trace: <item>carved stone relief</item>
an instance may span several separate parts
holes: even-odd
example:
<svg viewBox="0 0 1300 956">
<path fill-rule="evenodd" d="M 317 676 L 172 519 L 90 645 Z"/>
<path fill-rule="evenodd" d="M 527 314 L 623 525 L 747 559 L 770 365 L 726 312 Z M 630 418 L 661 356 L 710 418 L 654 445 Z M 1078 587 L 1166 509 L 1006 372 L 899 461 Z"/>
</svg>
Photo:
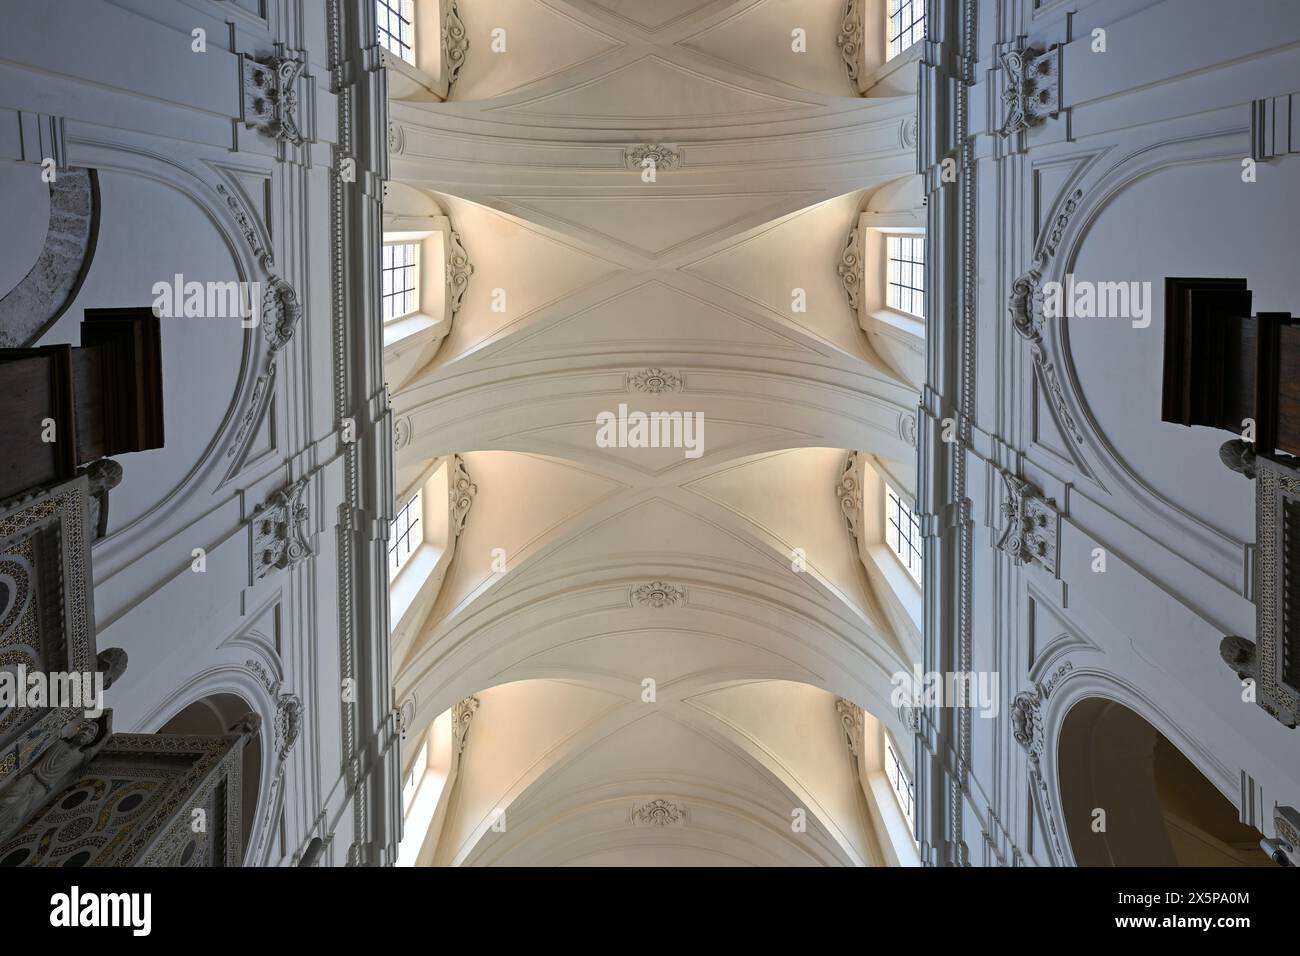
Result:
<svg viewBox="0 0 1300 956">
<path fill-rule="evenodd" d="M 864 33 L 862 9 L 860 0 L 849 0 L 836 40 L 836 44 L 840 51 L 849 79 L 856 85 L 859 75 Z"/>
<path fill-rule="evenodd" d="M 257 129 L 273 138 L 301 146 L 303 138 L 297 116 L 298 108 L 297 81 L 305 65 L 304 60 L 277 55 L 258 57 L 241 54 L 243 121 L 248 127 Z"/>
<path fill-rule="evenodd" d="M 466 746 L 470 722 L 480 706 L 480 701 L 474 697 L 469 697 L 456 704 L 453 709 L 452 716 L 453 749 L 457 755 L 463 754 Z"/>
<path fill-rule="evenodd" d="M 679 392 L 683 390 L 684 384 L 682 377 L 678 374 L 655 367 L 643 369 L 628 375 L 628 387 L 640 392 L 652 394 L 659 394 L 671 392 Z"/>
<path fill-rule="evenodd" d="M 682 606 L 686 603 L 686 589 L 678 585 L 659 581 L 654 581 L 634 587 L 631 591 L 631 599 L 634 604 L 657 609 Z"/>
<path fill-rule="evenodd" d="M 1014 280 L 1008 306 L 1013 327 L 1018 334 L 1030 343 L 1032 356 L 1051 403 L 1062 426 L 1077 443 L 1082 444 L 1084 440 L 1082 432 L 1069 411 L 1062 382 L 1054 364 L 1046 353 L 1043 336 L 1042 297 L 1039 291 L 1041 279 L 1050 259 L 1054 256 L 1071 217 L 1078 207 L 1084 194 L 1077 188 L 1064 202 L 1056 217 L 1032 268 Z"/>
<path fill-rule="evenodd" d="M 850 754 L 856 759 L 860 759 L 863 752 L 865 728 L 864 710 L 846 699 L 837 697 L 835 701 L 835 707 L 845 733 Z"/>
<path fill-rule="evenodd" d="M 1003 81 L 1002 99 L 1005 107 L 1005 120 L 999 131 L 1000 136 L 1006 137 L 1056 115 L 1059 109 L 1060 73 L 1060 47 L 1052 44 L 1045 52 L 1032 48 L 1021 51 L 1010 51 L 1002 55 Z"/>
<path fill-rule="evenodd" d="M 836 494 L 839 500 L 840 512 L 845 521 L 849 532 L 854 542 L 858 542 L 863 514 L 862 488 L 858 475 L 858 451 L 851 451 L 848 455 L 839 480 L 836 486 Z"/>
<path fill-rule="evenodd" d="M 624 151 L 624 164 L 629 169 L 640 170 L 645 168 L 646 161 L 650 160 L 656 170 L 667 170 L 680 168 L 683 162 L 683 155 L 679 146 L 668 144 L 637 144 L 626 147 Z"/>
<path fill-rule="evenodd" d="M 459 310 L 474 269 L 459 233 L 453 230 L 449 233 L 445 267 L 448 296 L 448 315 L 453 318 Z"/>
<path fill-rule="evenodd" d="M 685 825 L 687 818 L 687 812 L 681 805 L 664 799 L 656 799 L 645 803 L 634 805 L 630 815 L 630 822 L 635 826 L 647 826 L 662 827 L 676 825 Z"/>
<path fill-rule="evenodd" d="M 465 62 L 470 44 L 467 31 L 459 13 L 456 0 L 452 0 L 447 6 L 441 30 L 441 43 L 443 62 L 449 89 L 457 80 L 459 73 Z"/>
<path fill-rule="evenodd" d="M 459 538 L 478 490 L 468 474 L 463 458 L 459 455 L 455 455 L 452 460 L 449 481 L 449 536 L 454 540 Z"/>
<path fill-rule="evenodd" d="M 1044 777 L 1042 765 L 1045 743 L 1044 725 L 1042 718 L 1042 705 L 1061 680 L 1073 670 L 1073 662 L 1067 661 L 1060 665 L 1047 680 L 1039 683 L 1033 690 L 1018 693 L 1013 701 L 1010 717 L 1014 739 L 1027 751 L 1029 764 L 1029 774 L 1035 800 L 1040 804 L 1040 815 L 1047 828 L 1057 863 L 1064 861 L 1064 853 L 1050 790 Z"/>
<path fill-rule="evenodd" d="M 837 270 L 850 307 L 856 315 L 859 309 L 860 295 L 865 277 L 863 273 L 864 264 L 859 249 L 859 229 L 856 220 L 843 248 Z"/>
<path fill-rule="evenodd" d="M 1039 490 L 1024 481 L 1003 471 L 1002 476 L 1006 491 L 1006 499 L 999 508 L 1006 523 L 996 547 L 1009 554 L 1019 565 L 1035 562 L 1054 575 L 1057 570 L 1057 543 L 1059 524 L 1059 516 L 1052 502 L 1044 498 Z"/>
<path fill-rule="evenodd" d="M 302 561 L 312 553 L 307 530 L 308 508 L 304 496 L 309 480 L 307 476 L 271 495 L 267 502 L 255 511 L 251 524 L 251 563 L 257 581 L 275 570 L 286 569 Z"/>
</svg>

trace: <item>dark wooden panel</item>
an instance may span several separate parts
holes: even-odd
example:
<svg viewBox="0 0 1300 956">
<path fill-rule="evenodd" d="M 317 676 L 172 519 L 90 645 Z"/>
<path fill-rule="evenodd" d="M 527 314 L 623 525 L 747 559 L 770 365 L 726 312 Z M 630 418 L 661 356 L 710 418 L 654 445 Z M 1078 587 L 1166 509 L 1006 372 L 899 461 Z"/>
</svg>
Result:
<svg viewBox="0 0 1300 956">
<path fill-rule="evenodd" d="M 39 485 L 75 476 L 77 431 L 73 395 L 72 348 L 64 345 L 36 349 L 0 350 L 0 393 L 5 396 L 5 411 L 0 416 L 0 500 L 8 499 Z M 44 419 L 53 419 L 55 442 L 45 442 L 42 438 Z"/>
</svg>

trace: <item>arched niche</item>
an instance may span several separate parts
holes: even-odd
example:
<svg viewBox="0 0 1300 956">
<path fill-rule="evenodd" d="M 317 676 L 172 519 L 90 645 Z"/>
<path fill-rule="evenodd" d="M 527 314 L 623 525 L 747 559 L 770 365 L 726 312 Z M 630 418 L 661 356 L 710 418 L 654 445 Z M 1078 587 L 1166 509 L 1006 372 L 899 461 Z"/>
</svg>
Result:
<svg viewBox="0 0 1300 956">
<path fill-rule="evenodd" d="M 253 709 L 244 699 L 232 693 L 216 693 L 191 703 L 166 722 L 157 732 L 163 734 L 192 735 L 224 735 L 232 732 L 231 728 Z M 241 841 L 246 855 L 259 799 L 262 761 L 261 734 L 253 734 L 244 746 L 242 761 Z"/>
<path fill-rule="evenodd" d="M 1141 716 L 1118 702 L 1095 697 L 1082 700 L 1067 713 L 1060 732 L 1058 773 L 1062 810 L 1076 864 L 1083 866 L 1265 866 L 1272 863 L 1258 845 L 1263 835 L 1239 820 L 1237 809 L 1180 750 Z"/>
</svg>

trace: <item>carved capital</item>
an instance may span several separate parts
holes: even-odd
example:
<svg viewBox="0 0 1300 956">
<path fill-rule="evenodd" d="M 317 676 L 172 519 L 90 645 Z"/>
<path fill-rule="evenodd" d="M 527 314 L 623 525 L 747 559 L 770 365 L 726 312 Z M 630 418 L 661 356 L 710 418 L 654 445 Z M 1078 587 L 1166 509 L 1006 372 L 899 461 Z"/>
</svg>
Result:
<svg viewBox="0 0 1300 956">
<path fill-rule="evenodd" d="M 1002 55 L 1003 85 L 1002 99 L 1005 107 L 1005 120 L 998 133 L 1004 138 L 1057 115 L 1059 108 L 1060 82 L 1060 47 L 1053 44 L 1047 51 L 1031 48 L 1020 51 L 1010 51 Z"/>
<path fill-rule="evenodd" d="M 297 81 L 305 65 L 303 60 L 276 55 L 257 57 L 241 54 L 242 83 L 242 118 L 246 126 L 256 129 L 276 139 L 299 145 L 304 141 L 297 118 L 298 104 Z"/>
<path fill-rule="evenodd" d="M 252 522 L 252 563 L 256 579 L 260 580 L 273 570 L 290 568 L 312 554 L 307 530 L 308 510 L 305 495 L 309 479 L 305 477 L 272 494 L 266 503 L 255 511 Z"/>
<path fill-rule="evenodd" d="M 1059 517 L 1053 502 L 1044 498 L 1039 490 L 1024 481 L 1003 471 L 1002 475 L 1006 491 L 1006 499 L 1000 508 L 1005 526 L 996 546 L 1013 557 L 1019 565 L 1033 561 L 1055 575 L 1057 567 L 1057 544 Z"/>
</svg>

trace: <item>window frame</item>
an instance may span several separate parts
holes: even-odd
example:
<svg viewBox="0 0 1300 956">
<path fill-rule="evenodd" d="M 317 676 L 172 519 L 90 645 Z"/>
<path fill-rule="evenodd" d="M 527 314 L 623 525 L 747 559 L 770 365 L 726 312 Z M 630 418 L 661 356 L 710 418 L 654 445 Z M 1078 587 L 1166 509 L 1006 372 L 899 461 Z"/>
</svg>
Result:
<svg viewBox="0 0 1300 956">
<path fill-rule="evenodd" d="M 417 239 L 384 240 L 381 253 L 380 275 L 381 307 L 384 312 L 383 323 L 388 325 L 422 312 L 420 289 L 423 254 L 422 242 Z M 413 306 L 399 314 L 388 315 L 388 301 L 394 297 L 412 295 Z M 411 249 L 412 262 L 392 265 L 388 264 L 388 249 Z M 398 292 L 393 290 L 398 274 L 402 277 L 402 289 Z M 403 307 L 407 300 L 403 297 Z"/>
<path fill-rule="evenodd" d="M 379 46 L 412 66 L 416 66 L 416 0 L 375 0 L 376 40 Z M 398 33 L 394 34 L 391 29 L 395 19 L 397 21 Z"/>
<path fill-rule="evenodd" d="M 884 755 L 883 766 L 886 779 L 911 833 L 915 834 L 915 785 L 889 733 L 882 729 Z"/>
<path fill-rule="evenodd" d="M 885 18 L 885 61 L 888 62 L 901 55 L 923 39 L 925 35 L 925 0 L 886 0 L 884 8 Z M 905 27 L 903 24 L 904 16 L 909 18 Z M 907 43 L 901 43 L 904 37 L 908 38 Z M 896 33 L 895 23 L 899 25 Z"/>
<path fill-rule="evenodd" d="M 388 565 L 390 584 L 408 566 L 410 559 L 424 542 L 423 488 L 417 488 L 413 495 L 402 505 L 389 523 Z"/>
<path fill-rule="evenodd" d="M 884 232 L 884 302 L 886 307 L 898 313 L 923 321 L 926 317 L 925 258 L 925 233 L 888 232 Z M 919 310 L 912 307 L 919 299 Z"/>
<path fill-rule="evenodd" d="M 887 480 L 882 480 L 883 489 L 884 531 L 885 544 L 914 581 L 921 586 L 924 564 L 924 548 L 919 519 L 909 501 Z"/>
</svg>

